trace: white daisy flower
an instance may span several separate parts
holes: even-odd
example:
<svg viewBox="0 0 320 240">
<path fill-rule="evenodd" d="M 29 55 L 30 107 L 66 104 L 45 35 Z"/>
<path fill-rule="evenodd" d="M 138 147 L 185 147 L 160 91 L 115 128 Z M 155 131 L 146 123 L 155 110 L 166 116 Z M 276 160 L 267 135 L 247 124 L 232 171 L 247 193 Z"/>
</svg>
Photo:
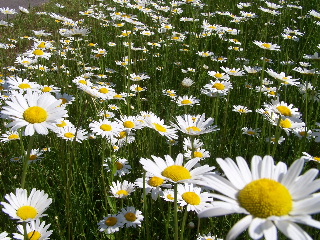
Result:
<svg viewBox="0 0 320 240">
<path fill-rule="evenodd" d="M 114 162 L 112 157 L 110 157 L 104 160 L 105 163 L 103 165 L 108 172 L 110 171 L 114 172 L 114 176 L 118 175 L 119 176 L 121 177 L 125 175 L 130 173 L 131 167 L 131 166 L 132 165 L 128 164 L 128 160 L 124 158 L 117 158 Z M 112 169 L 109 168 L 113 167 L 112 168 Z"/>
<path fill-rule="evenodd" d="M 49 93 L 40 93 L 28 91 L 25 95 L 19 94 L 15 94 L 5 103 L 9 106 L 4 106 L 1 111 L 2 117 L 8 119 L 13 120 L 12 122 L 6 125 L 6 127 L 12 127 L 11 130 L 14 131 L 23 127 L 26 127 L 24 131 L 24 135 L 32 135 L 36 132 L 40 134 L 48 135 L 48 129 L 53 130 L 56 128 L 55 124 L 57 120 L 67 116 L 67 112 L 63 106 L 61 106 L 61 100 L 58 100 Z"/>
<path fill-rule="evenodd" d="M 213 200 L 210 193 L 204 192 L 203 193 L 201 187 L 197 187 L 195 186 L 191 183 L 185 183 L 183 184 L 178 184 L 177 189 L 177 201 L 180 206 L 187 206 L 187 211 L 194 211 L 198 213 L 199 212 L 205 210 L 205 208 L 212 207 L 211 203 Z"/>
<path fill-rule="evenodd" d="M 40 85 L 35 82 L 31 82 L 27 79 L 23 79 L 19 77 L 8 77 L 6 80 L 7 88 L 11 90 L 19 90 L 24 91 L 29 89 L 30 90 L 38 90 L 40 86 Z"/>
<path fill-rule="evenodd" d="M 141 223 L 145 217 L 141 214 L 142 212 L 136 209 L 134 208 L 136 207 L 125 207 L 127 208 L 123 208 L 119 214 L 121 214 L 124 216 L 125 220 L 125 226 L 128 227 L 141 227 Z"/>
<path fill-rule="evenodd" d="M 5 194 L 5 198 L 9 203 L 5 202 L 1 202 L 1 205 L 3 205 L 2 211 L 9 215 L 13 219 L 17 219 L 20 221 L 30 221 L 47 215 L 42 213 L 47 209 L 52 202 L 52 198 L 48 198 L 48 194 L 45 194 L 44 191 L 37 190 L 33 188 L 29 196 L 27 196 L 27 189 L 16 188 L 16 193 Z"/>
<path fill-rule="evenodd" d="M 174 202 L 174 190 L 172 189 L 165 189 L 162 194 L 161 198 L 162 198 L 166 201 L 170 202 Z"/>
<path fill-rule="evenodd" d="M 87 136 L 88 132 L 86 130 L 79 128 L 77 128 L 71 124 L 69 125 L 63 127 L 59 127 L 56 132 L 57 136 L 64 139 L 68 141 L 74 141 L 81 142 L 89 137 Z"/>
<path fill-rule="evenodd" d="M 274 99 L 276 100 L 271 100 L 271 103 L 266 104 L 265 102 L 264 107 L 272 111 L 285 117 L 289 117 L 300 118 L 301 116 L 301 114 L 298 109 L 293 106 L 293 104 L 288 104 L 283 101 L 279 101 L 278 99 Z"/>
<path fill-rule="evenodd" d="M 166 137 L 170 139 L 177 139 L 178 137 L 176 133 L 178 131 L 169 126 L 164 124 L 164 120 L 163 120 L 158 117 L 154 115 L 150 115 L 150 116 L 145 118 L 145 122 L 146 126 L 155 130 L 161 135 Z"/>
<path fill-rule="evenodd" d="M 184 138 L 183 143 L 183 147 L 184 151 L 188 151 L 189 150 L 201 148 L 204 144 L 203 143 L 200 139 L 187 137 L 188 138 Z"/>
<path fill-rule="evenodd" d="M 316 156 L 313 156 L 309 154 L 306 152 L 302 152 L 303 156 L 300 158 L 302 158 L 308 161 L 314 161 L 318 163 L 320 163 L 320 157 Z"/>
<path fill-rule="evenodd" d="M 207 165 L 202 166 L 192 169 L 200 160 L 199 158 L 195 158 L 190 160 L 183 165 L 183 154 L 179 153 L 175 161 L 168 155 L 164 156 L 165 160 L 159 157 L 151 156 L 153 160 L 149 159 L 141 158 L 140 163 L 142 164 L 145 171 L 149 172 L 155 176 L 173 182 L 189 182 L 200 179 L 206 174 L 211 171 L 215 167 L 210 167 Z"/>
<path fill-rule="evenodd" d="M 7 142 L 15 140 L 19 140 L 20 138 L 19 133 L 16 131 L 9 131 L 11 130 L 7 131 L 1 135 L 0 140 L 0 142 Z"/>
<path fill-rule="evenodd" d="M 112 182 L 112 186 L 110 186 L 111 193 L 112 193 L 114 197 L 119 198 L 125 198 L 129 195 L 134 191 L 135 191 L 135 184 L 133 183 L 131 183 L 126 180 L 122 181 L 124 182 L 118 182 L 120 181 L 114 182 Z"/>
<path fill-rule="evenodd" d="M 280 46 L 276 44 L 262 42 L 260 41 L 253 41 L 253 43 L 263 49 L 270 50 L 280 51 Z"/>
<path fill-rule="evenodd" d="M 179 96 L 176 100 L 175 98 L 175 102 L 176 102 L 178 106 L 184 106 L 191 105 L 191 106 L 195 105 L 199 105 L 200 100 L 198 99 L 197 99 L 191 95 L 192 96 L 186 96 L 186 95 L 182 97 Z"/>
<path fill-rule="evenodd" d="M 118 135 L 123 129 L 123 127 L 117 122 L 111 121 L 107 119 L 101 119 L 101 120 L 90 123 L 89 126 L 92 132 L 97 133 L 95 134 L 100 135 L 103 137 L 109 138 L 109 139 L 116 135 Z"/>
<path fill-rule="evenodd" d="M 3 232 L 1 233 L 0 234 L 0 240 L 9 240 L 12 238 L 8 237 L 8 233 L 7 232 Z"/>
<path fill-rule="evenodd" d="M 51 224 L 47 224 L 47 226 L 44 221 L 40 223 L 40 219 L 36 219 L 31 221 L 26 224 L 26 231 L 28 238 L 28 239 L 32 240 L 33 239 L 42 240 L 49 239 L 49 238 L 53 231 L 52 230 L 48 231 L 48 227 L 49 228 Z M 20 233 L 21 234 L 15 233 L 13 233 L 13 237 L 16 239 L 19 239 L 24 240 L 24 230 L 23 225 L 18 225 L 17 228 Z"/>
<path fill-rule="evenodd" d="M 125 222 L 125 219 L 123 215 L 121 214 L 109 214 L 101 220 L 98 224 L 99 228 L 99 231 L 104 231 L 108 234 L 111 234 L 120 230 L 120 228 L 122 228 Z"/>
<path fill-rule="evenodd" d="M 210 157 L 210 153 L 204 149 L 199 148 L 195 148 L 193 151 L 188 149 L 184 154 L 184 157 L 187 159 L 198 158 L 202 160 L 206 158 L 209 158 Z"/>
<path fill-rule="evenodd" d="M 275 165 L 272 156 L 265 156 L 263 159 L 258 156 L 253 156 L 251 163 L 251 171 L 249 168 L 246 160 L 241 157 L 236 158 L 236 163 L 230 158 L 224 159 L 218 158 L 217 161 L 227 178 L 216 175 L 207 176 L 205 186 L 221 193 L 222 194 L 212 194 L 214 198 L 221 200 L 219 201 L 213 201 L 212 208 L 203 211 L 199 213 L 198 217 L 210 217 L 236 213 L 244 214 L 248 215 L 236 223 L 229 232 L 226 239 L 236 239 L 241 232 L 248 228 L 250 237 L 254 239 L 259 239 L 263 237 L 267 239 L 277 239 L 277 228 L 287 237 L 291 239 L 311 239 L 311 237 L 301 228 L 295 223 L 302 223 L 313 227 L 320 228 L 320 222 L 311 218 L 310 214 L 314 214 L 320 212 L 320 194 L 312 194 L 320 188 L 320 181 L 314 180 L 318 174 L 318 169 L 310 169 L 305 174 L 300 175 L 304 164 L 304 160 L 300 159 L 294 162 L 288 170 L 286 164 L 282 162 Z"/>
<path fill-rule="evenodd" d="M 245 114 L 253 111 L 251 110 L 249 110 L 246 106 L 238 105 L 233 105 L 233 110 L 231 111 L 237 112 L 241 114 Z"/>
</svg>

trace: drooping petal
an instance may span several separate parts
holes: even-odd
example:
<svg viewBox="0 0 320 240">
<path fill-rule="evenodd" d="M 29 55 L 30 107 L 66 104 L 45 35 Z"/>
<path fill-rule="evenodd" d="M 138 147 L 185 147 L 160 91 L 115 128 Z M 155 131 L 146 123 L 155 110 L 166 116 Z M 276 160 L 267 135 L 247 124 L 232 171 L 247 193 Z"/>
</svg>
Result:
<svg viewBox="0 0 320 240">
<path fill-rule="evenodd" d="M 247 229 L 252 221 L 253 218 L 252 215 L 249 215 L 243 218 L 234 225 L 227 235 L 226 239 L 228 240 L 232 240 L 237 238 L 241 233 Z"/>
</svg>

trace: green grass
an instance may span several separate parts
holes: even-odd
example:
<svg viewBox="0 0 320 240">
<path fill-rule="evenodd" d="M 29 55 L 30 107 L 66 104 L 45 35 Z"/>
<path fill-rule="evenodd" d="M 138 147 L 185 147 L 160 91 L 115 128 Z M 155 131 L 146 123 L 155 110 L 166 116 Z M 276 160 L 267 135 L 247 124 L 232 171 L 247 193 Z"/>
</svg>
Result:
<svg viewBox="0 0 320 240">
<path fill-rule="evenodd" d="M 282 161 L 289 165 L 302 156 L 302 152 L 307 152 L 314 156 L 319 156 L 319 145 L 314 138 L 298 137 L 291 132 L 288 136 L 282 129 L 272 125 L 256 111 L 274 99 L 255 90 L 265 77 L 274 82 L 269 87 L 276 87 L 278 99 L 298 108 L 307 129 L 316 132 L 319 119 L 319 102 L 311 100 L 312 94 L 319 94 L 319 74 L 302 74 L 292 70 L 302 62 L 310 62 L 310 69 L 319 69 L 319 60 L 306 60 L 303 55 L 312 55 L 319 50 L 320 39 L 318 33 L 320 27 L 314 22 L 318 19 L 308 14 L 310 10 L 318 11 L 316 1 L 300 1 L 301 9 L 282 7 L 280 15 L 275 16 L 261 11 L 258 3 L 243 9 L 236 8 L 237 1 L 201 1 L 205 4 L 202 9 L 191 4 L 181 4 L 182 13 L 178 14 L 157 10 L 149 3 L 148 7 L 157 15 L 167 19 L 174 29 L 159 33 L 160 21 L 141 11 L 113 1 L 81 1 L 53 0 L 47 4 L 30 9 L 30 14 L 20 14 L 8 21 L 15 26 L 0 28 L 0 43 L 13 43 L 16 47 L 8 49 L 0 49 L 0 65 L 3 82 L 11 75 L 44 85 L 53 85 L 60 88 L 60 92 L 74 95 L 75 101 L 66 107 L 69 121 L 77 127 L 90 131 L 89 124 L 100 119 L 99 112 L 108 110 L 108 104 L 116 104 L 120 110 L 114 111 L 116 120 L 122 115 L 137 116 L 143 111 L 152 111 L 168 125 L 179 115 L 206 113 L 206 118 L 212 117 L 220 130 L 199 136 L 211 157 L 201 161 L 201 165 L 207 164 L 221 170 L 215 159 L 242 156 L 249 162 L 254 155 L 272 155 L 276 161 Z M 135 130 L 135 141 L 122 147 L 117 151 L 113 151 L 112 146 L 105 138 L 88 139 L 81 142 L 65 141 L 52 132 L 47 135 L 35 134 L 33 148 L 51 148 L 44 155 L 44 159 L 29 165 L 24 188 L 29 190 L 36 188 L 45 191 L 54 201 L 46 211 L 47 216 L 43 218 L 53 231 L 50 239 L 174 239 L 174 213 L 173 203 L 162 199 L 152 200 L 151 195 L 143 196 L 143 190 L 137 188 L 129 197 L 122 199 L 114 198 L 110 192 L 110 184 L 116 180 L 133 182 L 142 177 L 144 172 L 139 160 L 153 155 L 161 157 L 168 154 L 174 158 L 183 151 L 183 138 L 187 136 L 180 132 L 176 145 L 169 145 L 167 139 L 151 128 Z M 26 151 L 31 138 L 25 135 L 21 141 L 11 141 L 0 145 L 1 176 L 0 195 L 5 202 L 4 196 L 20 187 L 23 168 L 22 162 L 11 162 L 10 158 L 21 156 L 23 146 Z M 183 239 L 196 239 L 199 234 L 210 233 L 224 239 L 232 226 L 244 216 L 236 215 L 201 219 L 200 224 L 196 213 L 190 211 L 183 223 L 184 210 L 178 212 L 179 230 L 184 228 Z M 86 73 L 94 73 L 90 78 L 92 82 L 113 82 L 116 93 L 130 93 L 130 86 L 136 83 L 127 79 L 131 73 L 145 73 L 151 78 L 137 83 L 147 90 L 136 95 L 127 97 L 125 101 L 112 99 L 103 102 L 78 88 L 72 80 Z M 203 86 L 215 78 L 208 76 L 208 71 L 223 72 L 219 67 L 240 68 L 244 66 L 259 66 L 264 69 L 258 73 L 229 77 L 233 87 L 225 97 L 211 98 L 201 93 Z M 143 212 L 144 220 L 140 228 L 123 228 L 111 236 L 99 231 L 97 223 L 108 214 L 114 214 L 127 206 L 133 206 Z M 29 36 L 42 41 L 52 41 L 51 59 L 41 59 L 37 62 L 51 69 L 47 72 L 24 67 L 14 62 L 17 56 L 31 49 L 35 42 L 22 36 Z M 79 28 L 89 28 L 90 32 L 87 36 L 76 38 L 68 44 L 61 44 L 66 38 L 59 34 L 59 29 L 69 28 L 48 15 L 39 15 L 38 12 L 55 13 L 76 21 L 80 20 Z M 308 92 L 306 99 L 297 86 L 281 86 L 279 82 L 267 74 L 267 68 L 279 73 L 283 72 L 303 83 L 312 83 L 315 92 Z M 106 157 L 127 158 L 132 168 L 131 173 L 120 178 L 115 177 L 102 166 Z M 169 97 L 164 95 L 163 90 L 175 90 L 178 96 L 191 95 L 200 100 L 200 104 L 193 106 L 179 106 Z M 241 31 L 236 35 L 227 33 L 202 36 L 202 24 L 205 19 L 209 23 Z M 144 24 L 155 35 L 143 36 L 137 26 L 122 19 L 112 20 L 113 13 L 121 13 L 117 16 L 134 15 L 136 20 Z M 4 213 L 0 213 L 0 231 L 15 232 L 17 223 Z M 282 38 L 281 34 L 286 27 L 305 33 L 297 41 Z M 231 15 L 240 16 L 240 11 L 256 13 L 258 17 L 239 23 L 231 22 Z M 263 50 L 252 42 L 256 40 L 280 45 L 281 51 Z M 221 62 L 197 55 L 198 50 L 213 52 L 216 57 L 226 57 L 227 61 Z M 234 104 L 248 107 L 253 112 L 246 114 L 240 114 L 232 111 Z M 266 138 L 274 135 L 286 137 L 282 144 L 266 143 Z M 243 135 L 242 127 L 260 129 L 259 136 Z M 93 58 L 93 51 L 99 48 L 109 51 L 105 57 Z M 171 40 L 172 31 L 183 33 L 186 38 L 182 41 Z M 115 64 L 126 56 L 134 62 L 126 67 Z M 189 76 L 195 83 L 190 87 L 183 87 L 180 81 Z M 309 227 L 303 227 L 314 239 L 319 234 L 319 230 Z M 50 36 L 36 37 L 32 30 L 45 30 Z M 89 10 L 106 17 L 95 17 L 79 14 Z M 318 167 L 318 163 L 311 161 L 305 164 L 305 170 Z M 5 133 L 8 120 L 2 119 L 0 133 Z M 199 20 L 192 22 L 180 21 L 181 17 L 191 17 Z M 209 17 L 202 13 L 216 13 L 229 11 L 230 15 L 216 14 Z M 129 36 L 118 37 L 123 30 L 133 31 Z M 170 1 L 154 1 L 163 6 L 170 6 Z M 128 48 L 123 42 L 142 48 L 138 50 Z M 195 229 L 182 225 L 190 222 L 196 223 Z M 238 239 L 251 239 L 246 231 Z M 233 44 L 228 39 L 237 39 L 242 45 Z M 234 51 L 228 47 L 241 47 L 244 51 Z M 160 43 L 160 47 L 150 46 L 147 42 Z M 3 96 L 11 94 L 5 89 L 0 92 Z M 193 68 L 195 72 L 182 73 L 189 68 Z M 107 75 L 106 79 L 98 79 L 99 74 Z M 65 8 L 58 8 L 54 3 L 60 3 Z M 7 106 L 4 97 L 0 106 Z M 266 62 L 260 58 L 268 58 L 273 62 Z M 291 60 L 292 65 L 280 63 Z M 13 66 L 18 70 L 10 71 L 9 67 Z M 115 27 L 120 23 L 126 23 L 121 27 Z M 87 70 L 96 66 L 99 70 Z M 117 46 L 109 46 L 111 41 Z M 262 1 L 260 6 L 267 7 Z"/>
</svg>

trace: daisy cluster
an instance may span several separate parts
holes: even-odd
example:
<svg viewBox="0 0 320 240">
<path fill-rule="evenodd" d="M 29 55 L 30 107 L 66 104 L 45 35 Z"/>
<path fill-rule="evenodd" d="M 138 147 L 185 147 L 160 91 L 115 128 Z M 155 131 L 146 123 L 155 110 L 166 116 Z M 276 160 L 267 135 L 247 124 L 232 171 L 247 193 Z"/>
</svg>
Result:
<svg viewBox="0 0 320 240">
<path fill-rule="evenodd" d="M 153 221 L 164 223 L 167 239 L 174 228 L 174 239 L 183 238 L 187 231 L 194 239 L 217 239 L 216 232 L 225 234 L 225 224 L 223 229 L 208 227 L 204 230 L 198 221 L 197 232 L 185 229 L 187 220 L 233 214 L 247 215 L 231 228 L 225 238 L 234 240 L 247 228 L 251 239 L 277 239 L 277 229 L 289 239 L 312 239 L 298 224 L 303 224 L 320 229 L 320 223 L 310 215 L 320 213 L 318 170 L 311 167 L 319 163 L 320 122 L 319 115 L 320 93 L 318 80 L 320 72 L 320 41 L 318 35 L 320 13 L 316 6 L 298 1 L 212 2 L 207 0 L 153 1 L 131 0 L 98 0 L 93 4 L 86 2 L 77 15 L 68 16 L 68 7 L 58 3 L 53 6 L 57 11 L 32 12 L 20 6 L 20 16 L 35 14 L 38 20 L 54 25 L 52 29 L 31 29 L 29 35 L 0 40 L 0 56 L 19 50 L 10 63 L 0 69 L 0 140 L 7 148 L 2 155 L 14 162 L 22 162 L 22 188 L 17 188 L 15 193 L 5 195 L 6 202 L 1 202 L 3 212 L 22 223 L 12 237 L 21 239 L 48 239 L 52 232 L 41 219 L 52 201 L 44 192 L 33 188 L 28 196 L 24 184 L 28 166 L 35 171 L 43 168 L 52 175 L 51 165 L 62 171 L 59 180 L 62 189 L 55 190 L 49 177 L 31 176 L 50 187 L 50 192 L 65 190 L 68 204 L 56 206 L 68 209 L 67 217 L 71 217 L 70 208 L 73 196 L 88 196 L 90 203 L 73 204 L 84 211 L 98 223 L 98 231 L 88 238 L 102 238 L 114 233 L 111 238 L 151 238 L 151 232 L 143 226 Z M 3 29 L 12 29 L 17 26 L 10 22 L 8 16 L 18 14 L 14 9 L 0 8 L 0 13 L 8 17 L 0 22 Z M 251 160 L 237 157 L 235 161 L 226 156 L 253 156 Z M 174 215 L 165 219 L 164 208 Z M 74 221 L 67 218 L 69 233 Z M 161 237 L 163 233 L 154 233 L 153 237 Z M 274 161 L 285 158 L 287 163 Z M 98 207 L 88 211 L 87 206 Z M 8 238 L 5 231 L 0 237 Z M 88 186 L 94 186 L 92 193 Z"/>
</svg>

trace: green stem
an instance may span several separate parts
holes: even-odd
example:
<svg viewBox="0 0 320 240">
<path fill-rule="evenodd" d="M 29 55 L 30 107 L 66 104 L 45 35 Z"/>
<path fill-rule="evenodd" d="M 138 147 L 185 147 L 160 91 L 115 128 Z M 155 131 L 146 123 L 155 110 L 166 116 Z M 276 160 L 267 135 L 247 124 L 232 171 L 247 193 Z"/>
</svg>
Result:
<svg viewBox="0 0 320 240">
<path fill-rule="evenodd" d="M 25 186 L 26 179 L 27 173 L 28 168 L 29 164 L 30 153 L 34 142 L 35 135 L 32 135 L 30 138 L 30 140 L 28 146 L 27 153 L 24 155 L 23 160 L 23 169 L 21 181 L 21 188 L 24 188 Z"/>
<path fill-rule="evenodd" d="M 186 206 L 185 211 L 183 217 L 182 223 L 181 227 L 180 240 L 183 240 L 184 239 L 183 234 L 184 236 L 184 231 L 185 227 L 188 214 L 187 208 Z"/>
<path fill-rule="evenodd" d="M 177 215 L 178 211 L 177 196 L 177 188 L 178 184 L 176 183 L 174 183 L 174 240 L 178 240 L 178 213 Z"/>
</svg>

